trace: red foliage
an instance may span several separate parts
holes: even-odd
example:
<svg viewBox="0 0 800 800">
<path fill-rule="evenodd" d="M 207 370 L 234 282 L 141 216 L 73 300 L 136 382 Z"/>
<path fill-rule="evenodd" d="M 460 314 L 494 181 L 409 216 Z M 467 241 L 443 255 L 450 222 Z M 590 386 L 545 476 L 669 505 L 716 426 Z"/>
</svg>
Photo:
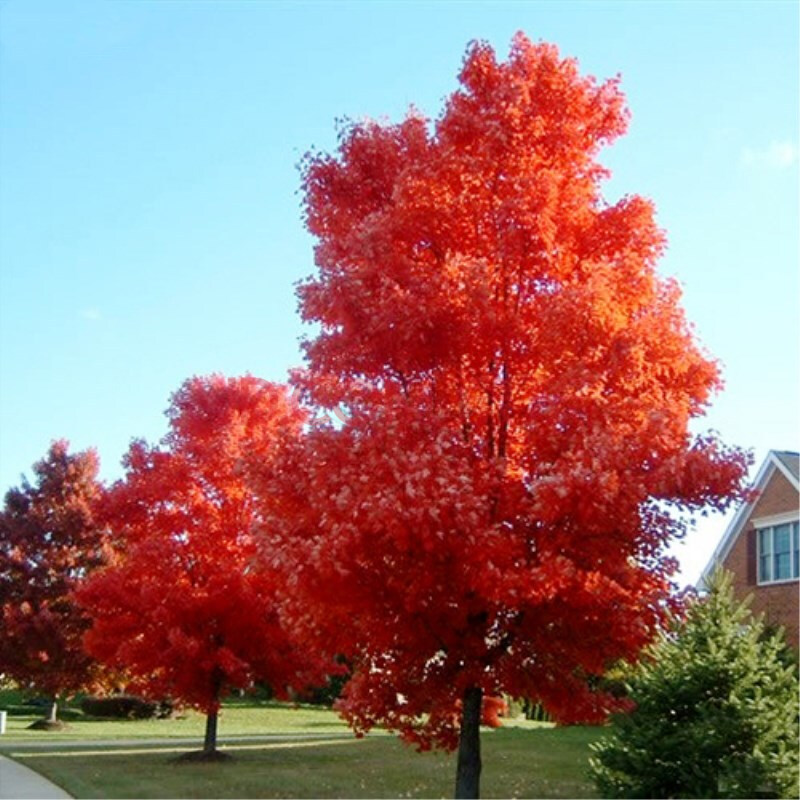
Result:
<svg viewBox="0 0 800 800">
<path fill-rule="evenodd" d="M 459 701 L 467 688 L 540 699 L 561 721 L 599 719 L 617 702 L 586 681 L 619 658 L 633 658 L 661 621 L 674 565 L 664 554 L 665 545 L 684 530 L 674 511 L 724 507 L 740 496 L 748 457 L 708 436 L 692 441 L 688 422 L 701 415 L 720 382 L 717 365 L 701 351 L 681 310 L 677 285 L 655 273 L 665 243 L 650 202 L 634 195 L 608 206 L 599 194 L 607 172 L 595 159 L 600 148 L 624 132 L 628 115 L 616 79 L 599 85 L 548 44 L 533 44 L 519 34 L 503 64 L 485 43 L 470 46 L 460 76 L 460 85 L 433 126 L 413 113 L 401 124 L 354 123 L 342 131 L 337 154 L 308 156 L 304 170 L 307 226 L 316 239 L 317 275 L 300 287 L 301 314 L 321 330 L 305 347 L 309 369 L 296 379 L 311 402 L 329 409 L 344 403 L 350 413 L 342 427 L 318 424 L 285 451 L 281 469 L 263 473 L 262 490 L 270 547 L 279 547 L 298 599 L 298 624 L 309 638 L 345 655 L 355 668 L 339 707 L 357 732 L 383 724 L 423 746 L 456 744 Z"/>
<path fill-rule="evenodd" d="M 508 709 L 507 703 L 500 697 L 484 697 L 482 704 L 481 724 L 489 727 L 496 728 L 502 726 L 501 717 L 507 713 Z"/>
<path fill-rule="evenodd" d="M 268 462 L 279 439 L 297 435 L 302 421 L 301 411 L 289 401 L 285 387 L 249 377 L 232 379 L 216 376 L 189 379 L 173 397 L 169 410 L 170 430 L 160 448 L 134 442 L 125 460 L 126 477 L 109 492 L 104 515 L 125 544 L 117 562 L 98 573 L 77 594 L 95 621 L 84 642 L 95 657 L 134 674 L 134 689 L 155 697 L 169 696 L 211 714 L 217 710 L 220 698 L 232 687 L 248 687 L 256 678 L 268 682 L 280 696 L 290 685 L 302 687 L 323 681 L 313 656 L 299 653 L 280 623 L 277 599 L 282 580 L 267 566 L 254 570 L 254 498 L 246 483 L 246 459 Z"/>
<path fill-rule="evenodd" d="M 102 491 L 97 478 L 99 463 L 94 450 L 69 455 L 67 442 L 62 440 L 52 444 L 45 458 L 34 465 L 35 484 L 23 480 L 22 487 L 8 490 L 0 521 L 0 672 L 22 685 L 54 698 L 83 689 L 96 687 L 101 677 L 96 664 L 82 650 L 81 639 L 89 624 L 88 618 L 72 601 L 71 592 L 85 574 L 102 563 L 106 536 L 95 521 L 93 507 Z"/>
</svg>

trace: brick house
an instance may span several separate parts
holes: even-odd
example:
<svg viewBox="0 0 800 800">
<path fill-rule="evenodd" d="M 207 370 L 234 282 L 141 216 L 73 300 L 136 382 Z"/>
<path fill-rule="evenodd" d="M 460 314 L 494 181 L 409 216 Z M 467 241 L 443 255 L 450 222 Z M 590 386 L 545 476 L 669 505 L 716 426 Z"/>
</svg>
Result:
<svg viewBox="0 0 800 800">
<path fill-rule="evenodd" d="M 756 614 L 764 614 L 767 623 L 785 627 L 787 641 L 797 650 L 800 646 L 798 628 L 800 577 L 798 561 L 798 521 L 800 517 L 800 454 L 793 452 L 771 450 L 755 478 L 754 487 L 758 493 L 754 500 L 741 506 L 732 520 L 702 574 L 699 584 L 701 589 L 718 563 L 734 574 L 734 587 L 737 597 L 753 596 L 751 610 Z"/>
</svg>

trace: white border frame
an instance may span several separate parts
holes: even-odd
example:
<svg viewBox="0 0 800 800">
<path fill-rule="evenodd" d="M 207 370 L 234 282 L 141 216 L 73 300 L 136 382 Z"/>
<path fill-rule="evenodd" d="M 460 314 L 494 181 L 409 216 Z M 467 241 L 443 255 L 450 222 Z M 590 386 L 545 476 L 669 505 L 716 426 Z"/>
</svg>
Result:
<svg viewBox="0 0 800 800">
<path fill-rule="evenodd" d="M 757 529 L 769 527 L 793 522 L 800 521 L 800 510 L 797 511 L 787 512 L 781 514 L 773 515 L 766 517 L 755 518 L 751 520 L 752 525 Z"/>
</svg>

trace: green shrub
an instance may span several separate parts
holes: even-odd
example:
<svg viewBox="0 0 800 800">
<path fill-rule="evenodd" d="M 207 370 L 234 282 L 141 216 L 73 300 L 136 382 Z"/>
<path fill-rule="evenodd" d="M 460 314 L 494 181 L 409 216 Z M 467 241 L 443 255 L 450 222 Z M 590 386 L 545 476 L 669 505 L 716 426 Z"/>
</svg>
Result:
<svg viewBox="0 0 800 800">
<path fill-rule="evenodd" d="M 106 697 L 86 697 L 81 702 L 81 709 L 85 715 L 104 718 L 129 719 L 147 719 L 156 717 L 161 718 L 170 716 L 172 712 L 172 704 L 168 701 L 155 702 L 145 700 L 139 697 L 128 695 L 114 695 Z"/>
<path fill-rule="evenodd" d="M 735 603 L 729 575 L 720 572 L 714 577 L 708 597 L 693 602 L 684 620 L 652 647 L 629 677 L 629 697 L 637 704 L 633 713 L 615 718 L 610 736 L 594 746 L 591 775 L 603 797 L 697 798 L 720 797 L 798 797 L 798 687 L 795 667 L 785 661 L 785 646 L 780 635 L 765 635 L 762 621 L 750 619 L 746 603 Z"/>
<path fill-rule="evenodd" d="M 349 675 L 333 675 L 328 677 L 326 685 L 319 687 L 314 687 L 307 690 L 297 697 L 300 701 L 314 705 L 319 705 L 328 707 L 332 707 L 336 700 L 340 697 L 343 687 L 349 679 Z"/>
</svg>

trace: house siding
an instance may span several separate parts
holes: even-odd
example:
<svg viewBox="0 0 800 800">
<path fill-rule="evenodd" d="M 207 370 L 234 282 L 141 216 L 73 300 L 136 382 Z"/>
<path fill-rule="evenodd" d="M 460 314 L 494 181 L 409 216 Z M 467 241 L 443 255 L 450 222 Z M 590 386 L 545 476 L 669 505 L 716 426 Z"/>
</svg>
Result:
<svg viewBox="0 0 800 800">
<path fill-rule="evenodd" d="M 798 618 L 800 614 L 800 583 L 796 580 L 778 584 L 758 586 L 754 578 L 748 579 L 753 573 L 752 566 L 748 564 L 748 541 L 754 529 L 753 520 L 798 510 L 798 492 L 780 470 L 775 469 L 763 491 L 756 502 L 730 551 L 723 561 L 723 566 L 734 574 L 734 590 L 738 598 L 742 599 L 749 595 L 753 596 L 751 608 L 754 614 L 764 614 L 767 623 L 784 626 L 787 640 L 796 650 L 800 649 L 800 638 L 798 630 Z"/>
</svg>

